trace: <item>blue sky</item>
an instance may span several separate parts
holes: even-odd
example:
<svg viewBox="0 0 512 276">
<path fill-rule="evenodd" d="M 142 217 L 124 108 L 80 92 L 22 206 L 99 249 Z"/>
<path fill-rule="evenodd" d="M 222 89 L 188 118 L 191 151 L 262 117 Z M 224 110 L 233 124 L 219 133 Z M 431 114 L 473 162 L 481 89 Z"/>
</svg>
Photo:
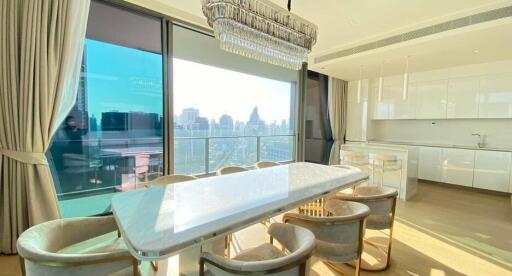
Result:
<svg viewBox="0 0 512 276">
<path fill-rule="evenodd" d="M 247 121 L 253 108 L 258 106 L 260 116 L 268 122 L 288 120 L 290 115 L 290 105 L 291 83 L 278 81 L 184 60 L 174 59 L 174 113 L 180 114 L 183 109 L 189 107 L 199 108 L 201 116 L 216 120 L 224 114 L 229 114 L 236 120 Z M 162 66 L 161 55 L 140 50 L 115 45 L 108 43 L 87 39 L 86 44 L 87 87 L 90 116 L 95 115 L 99 121 L 102 112 L 111 111 L 118 111 L 122 112 L 133 111 L 162 114 L 163 110 L 162 79 Z"/>
</svg>

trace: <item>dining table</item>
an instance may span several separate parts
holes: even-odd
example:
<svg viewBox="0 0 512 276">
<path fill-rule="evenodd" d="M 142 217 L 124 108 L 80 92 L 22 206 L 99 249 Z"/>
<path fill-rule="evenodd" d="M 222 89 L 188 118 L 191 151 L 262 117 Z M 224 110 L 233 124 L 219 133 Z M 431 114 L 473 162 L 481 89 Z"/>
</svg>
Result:
<svg viewBox="0 0 512 276">
<path fill-rule="evenodd" d="M 364 172 L 337 167 L 304 162 L 298 162 L 262 169 L 257 169 L 226 175 L 200 178 L 195 180 L 120 193 L 113 196 L 111 204 L 113 213 L 122 236 L 131 254 L 140 261 L 159 261 L 179 254 L 179 275 L 198 275 L 199 269 L 198 260 L 201 252 L 207 250 L 221 253 L 221 249 L 214 244 L 222 244 L 226 235 L 296 208 L 311 201 L 323 198 L 367 180 L 369 175 Z"/>
</svg>

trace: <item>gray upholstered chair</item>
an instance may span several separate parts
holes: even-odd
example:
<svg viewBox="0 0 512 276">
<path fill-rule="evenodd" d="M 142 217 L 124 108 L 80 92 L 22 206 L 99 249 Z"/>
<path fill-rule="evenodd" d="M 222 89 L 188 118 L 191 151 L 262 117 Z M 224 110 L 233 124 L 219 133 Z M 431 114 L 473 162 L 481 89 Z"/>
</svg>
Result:
<svg viewBox="0 0 512 276">
<path fill-rule="evenodd" d="M 39 224 L 30 228 L 21 234 L 17 242 L 17 247 L 22 263 L 22 272 L 27 275 L 41 275 L 45 276 L 62 275 L 139 275 L 138 262 L 129 252 L 122 238 L 118 235 L 116 222 L 112 216 L 98 217 L 63 219 L 55 220 Z"/>
<path fill-rule="evenodd" d="M 309 260 L 312 252 L 315 246 L 315 238 L 312 232 L 302 227 L 279 223 L 274 223 L 268 227 L 268 233 L 271 237 L 270 242 L 241 252 L 232 259 L 228 259 L 206 252 L 202 253 L 200 260 L 200 275 L 227 275 L 231 276 L 236 275 L 255 275 L 304 276 L 309 274 Z M 283 246 L 284 250 L 279 249 L 273 245 L 274 238 Z"/>
<path fill-rule="evenodd" d="M 277 166 L 281 165 L 279 163 L 271 161 L 260 161 L 255 164 L 255 167 L 259 169 L 271 167 Z"/>
<path fill-rule="evenodd" d="M 248 169 L 243 167 L 237 166 L 225 166 L 227 167 L 223 167 L 218 170 L 217 170 L 216 174 L 219 175 L 223 175 L 235 173 L 246 171 L 248 171 Z"/>
<path fill-rule="evenodd" d="M 160 186 L 164 185 L 177 183 L 181 182 L 194 180 L 198 179 L 197 177 L 190 175 L 185 175 L 177 174 L 173 175 L 167 175 L 159 177 L 148 183 L 150 187 Z"/>
<path fill-rule="evenodd" d="M 362 266 L 362 270 L 381 271 L 386 269 L 389 267 L 391 258 L 391 251 L 393 236 L 393 229 L 398 191 L 394 189 L 386 187 L 381 187 L 367 186 L 365 187 L 357 187 L 352 194 L 346 194 L 338 193 L 333 197 L 336 199 L 362 203 L 366 205 L 370 208 L 370 214 L 367 219 L 366 224 L 366 229 L 379 230 L 388 230 L 389 232 L 387 249 L 385 247 L 386 259 L 386 263 L 381 266 L 377 266 L 372 268 Z M 378 248 L 382 248 L 381 247 L 365 239 L 365 244 Z"/>
<path fill-rule="evenodd" d="M 323 261 L 328 265 L 339 272 L 339 269 L 332 263 L 347 263 L 355 261 L 356 267 L 355 276 L 360 274 L 361 255 L 363 248 L 363 239 L 365 228 L 365 218 L 369 215 L 370 211 L 366 205 L 354 202 L 345 202 L 334 199 L 326 201 L 325 209 L 331 215 L 326 217 L 310 216 L 292 213 L 285 214 L 283 218 L 284 222 L 304 227 L 310 230 L 315 234 L 316 240 L 316 248 L 313 253 L 313 255 Z"/>
</svg>

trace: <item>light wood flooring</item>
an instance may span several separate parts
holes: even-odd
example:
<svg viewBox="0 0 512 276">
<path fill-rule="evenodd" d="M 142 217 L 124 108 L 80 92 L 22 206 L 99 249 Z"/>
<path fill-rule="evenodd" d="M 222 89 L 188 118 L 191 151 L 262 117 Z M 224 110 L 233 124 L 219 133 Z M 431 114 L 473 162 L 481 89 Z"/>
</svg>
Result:
<svg viewBox="0 0 512 276">
<path fill-rule="evenodd" d="M 509 196 L 459 188 L 450 185 L 420 182 L 416 196 L 407 202 L 399 202 L 395 227 L 391 267 L 385 272 L 362 272 L 362 275 L 506 275 L 512 275 L 512 208 Z M 264 225 L 258 224 L 236 233 L 233 244 L 232 255 L 241 250 L 268 241 Z M 20 275 L 17 256 L 0 256 L 0 276 L 9 275 Z M 313 259 L 311 275 L 341 275 L 317 260 Z M 172 258 L 168 261 L 160 262 L 159 275 L 175 275 L 176 271 L 177 258 Z M 366 231 L 373 240 L 385 242 L 385 235 L 377 231 Z M 141 268 L 144 275 L 152 274 L 148 264 L 144 263 Z M 349 276 L 354 272 L 349 266 L 341 267 Z M 277 221 L 281 218 L 277 217 L 273 221 Z M 366 259 L 371 260 L 367 254 Z"/>
</svg>

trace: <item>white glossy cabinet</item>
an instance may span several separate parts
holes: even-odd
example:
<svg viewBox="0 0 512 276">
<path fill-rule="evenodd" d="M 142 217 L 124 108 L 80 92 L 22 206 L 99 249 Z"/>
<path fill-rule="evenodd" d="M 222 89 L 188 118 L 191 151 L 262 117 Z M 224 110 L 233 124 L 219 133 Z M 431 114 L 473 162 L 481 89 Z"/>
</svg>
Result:
<svg viewBox="0 0 512 276">
<path fill-rule="evenodd" d="M 479 118 L 512 118 L 512 73 L 486 76 L 481 78 L 479 97 Z"/>
<path fill-rule="evenodd" d="M 415 104 L 416 106 L 415 89 L 408 90 L 405 99 L 404 94 L 403 74 L 398 76 L 389 77 L 385 78 L 383 92 L 383 100 L 387 103 L 388 107 L 389 119 L 411 119 L 415 118 Z"/>
<path fill-rule="evenodd" d="M 478 105 L 479 83 L 479 78 L 457 78 L 455 79 L 451 79 L 448 81 L 447 96 L 447 118 L 478 118 Z"/>
<path fill-rule="evenodd" d="M 419 161 L 418 174 L 418 178 L 421 179 L 439 182 L 441 181 L 441 164 L 442 148 L 436 147 L 419 147 Z"/>
<path fill-rule="evenodd" d="M 510 183 L 511 153 L 507 152 L 489 151 L 477 150 L 475 153 L 474 176 L 473 187 L 478 188 L 497 191 L 508 192 Z"/>
<path fill-rule="evenodd" d="M 473 187 L 473 175 L 474 169 L 475 151 L 473 150 L 460 149 L 446 148 L 442 148 L 441 167 L 441 182 L 466 186 Z"/>
<path fill-rule="evenodd" d="M 433 81 L 410 83 L 409 90 L 415 91 L 416 95 L 416 119 L 441 119 L 446 118 L 447 104 L 447 80 L 436 80 Z"/>
<path fill-rule="evenodd" d="M 352 81 L 348 83 L 347 98 L 347 120 L 346 139 L 353 141 L 366 141 L 367 115 L 367 106 L 368 98 L 367 93 L 368 85 L 368 81 L 361 81 L 361 90 L 358 94 L 358 81 Z"/>
</svg>

